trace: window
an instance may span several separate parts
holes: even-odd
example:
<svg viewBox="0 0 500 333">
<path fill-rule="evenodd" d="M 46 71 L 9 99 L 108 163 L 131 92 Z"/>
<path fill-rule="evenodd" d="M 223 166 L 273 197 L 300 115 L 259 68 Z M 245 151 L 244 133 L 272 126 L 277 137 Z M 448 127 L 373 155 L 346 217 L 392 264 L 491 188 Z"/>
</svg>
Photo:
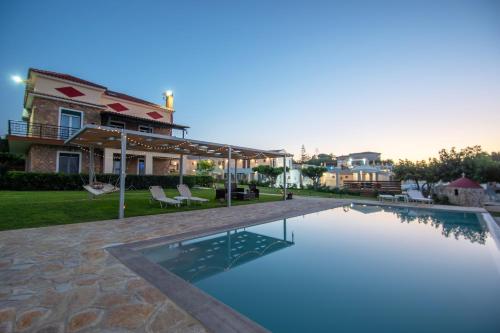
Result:
<svg viewBox="0 0 500 333">
<path fill-rule="evenodd" d="M 81 156 L 79 153 L 59 152 L 58 151 L 57 170 L 58 172 L 63 173 L 72 174 L 79 173 L 80 171 L 80 160 Z"/>
<path fill-rule="evenodd" d="M 60 117 L 59 122 L 60 130 L 59 137 L 62 139 L 66 139 L 75 133 L 81 128 L 82 122 L 82 112 L 65 109 L 60 109 Z"/>
<path fill-rule="evenodd" d="M 144 175 L 145 173 L 145 159 L 143 158 L 139 158 L 138 161 L 138 175 Z"/>
<path fill-rule="evenodd" d="M 139 129 L 140 132 L 149 133 L 153 133 L 153 128 L 149 126 L 143 125 L 139 125 L 138 129 Z"/>
<path fill-rule="evenodd" d="M 114 159 L 113 162 L 113 174 L 120 174 L 121 166 L 121 160 L 119 159 Z"/>
<path fill-rule="evenodd" d="M 109 121 L 108 124 L 109 128 L 110 127 L 121 129 L 125 129 L 125 123 L 120 121 Z"/>
</svg>

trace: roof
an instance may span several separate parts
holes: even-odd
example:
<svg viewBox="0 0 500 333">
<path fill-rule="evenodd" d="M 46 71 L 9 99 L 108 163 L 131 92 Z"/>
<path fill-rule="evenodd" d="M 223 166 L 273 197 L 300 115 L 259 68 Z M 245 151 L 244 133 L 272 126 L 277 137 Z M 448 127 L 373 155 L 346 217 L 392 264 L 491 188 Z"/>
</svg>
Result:
<svg viewBox="0 0 500 333">
<path fill-rule="evenodd" d="M 31 68 L 30 67 L 29 72 L 33 72 L 53 77 L 86 85 L 91 86 L 102 89 L 107 89 L 105 86 L 99 85 L 95 83 L 85 80 L 79 78 L 68 74 L 61 73 L 50 71 Z"/>
<path fill-rule="evenodd" d="M 120 120 L 120 118 L 128 118 L 142 121 L 146 121 L 149 123 L 153 123 L 161 126 L 167 128 L 171 128 L 175 129 L 184 130 L 190 128 L 189 126 L 179 124 L 171 123 L 164 122 L 152 119 L 147 119 L 145 118 L 132 115 L 120 113 L 113 111 L 103 110 L 105 111 L 101 111 L 101 114 L 104 114 L 113 115 L 113 118 L 116 118 L 116 120 Z"/>
<path fill-rule="evenodd" d="M 128 130 L 124 130 L 129 146 L 138 148 L 142 151 L 150 151 L 162 153 L 180 154 L 218 158 L 223 158 L 228 157 L 229 148 L 231 148 L 231 158 L 236 159 L 251 159 L 272 158 L 292 156 L 284 151 L 274 151 L 257 149 L 225 144 L 182 138 L 172 136 Z M 87 124 L 72 136 L 64 142 L 67 144 L 73 144 L 79 146 L 93 146 L 101 148 L 107 148 L 120 149 L 120 139 L 122 130 L 106 126 Z"/>
<path fill-rule="evenodd" d="M 482 187 L 476 182 L 464 176 L 454 181 L 447 185 L 447 187 L 464 188 L 473 188 L 482 189 Z"/>
<path fill-rule="evenodd" d="M 109 90 L 105 90 L 105 95 L 118 98 L 132 102 L 140 104 L 142 104 L 158 108 L 165 110 L 164 108 L 157 104 L 147 101 L 131 96 L 126 94 L 113 91 Z"/>
<path fill-rule="evenodd" d="M 30 68 L 28 74 L 29 77 L 30 72 L 38 73 L 44 75 L 65 80 L 105 90 L 104 94 L 108 96 L 117 98 L 140 104 L 146 105 L 152 107 L 158 108 L 164 110 L 168 110 L 160 105 L 122 93 L 110 90 L 106 87 L 68 74 L 32 68 Z"/>
</svg>

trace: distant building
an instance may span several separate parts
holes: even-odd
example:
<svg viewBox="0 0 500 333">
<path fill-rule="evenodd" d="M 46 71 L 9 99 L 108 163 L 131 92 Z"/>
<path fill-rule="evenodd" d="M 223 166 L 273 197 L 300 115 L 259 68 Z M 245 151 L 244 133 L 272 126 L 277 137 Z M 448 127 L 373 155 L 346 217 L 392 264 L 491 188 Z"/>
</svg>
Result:
<svg viewBox="0 0 500 333">
<path fill-rule="evenodd" d="M 447 196 L 451 204 L 463 206 L 477 207 L 481 207 L 483 203 L 486 199 L 485 191 L 481 185 L 474 181 L 470 179 L 465 177 L 464 173 L 462 177 L 450 183 L 441 189 L 441 195 Z"/>
<path fill-rule="evenodd" d="M 381 162 L 381 153 L 373 152 L 361 152 L 359 153 L 353 153 L 346 155 L 337 156 L 337 166 L 352 167 L 358 165 L 374 165 Z"/>
<path fill-rule="evenodd" d="M 337 156 L 337 166 L 330 165 L 326 165 L 328 171 L 323 176 L 321 179 L 321 184 L 330 187 L 344 187 L 344 182 L 366 182 L 387 181 L 391 180 L 392 172 L 392 166 L 381 164 L 381 153 L 373 152 L 361 152 L 359 153 L 353 153 L 346 155 Z"/>
</svg>

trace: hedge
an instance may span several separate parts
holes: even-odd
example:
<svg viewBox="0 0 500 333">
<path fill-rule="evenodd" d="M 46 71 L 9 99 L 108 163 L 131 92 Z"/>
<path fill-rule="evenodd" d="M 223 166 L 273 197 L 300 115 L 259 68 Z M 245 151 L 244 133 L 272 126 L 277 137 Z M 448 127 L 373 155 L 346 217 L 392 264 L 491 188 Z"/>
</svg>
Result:
<svg viewBox="0 0 500 333">
<path fill-rule="evenodd" d="M 36 191 L 57 190 L 81 190 L 84 183 L 88 182 L 88 175 L 84 174 L 41 173 L 10 171 L 0 177 L 0 190 L 32 190 Z M 158 185 L 167 188 L 172 188 L 179 184 L 179 175 L 166 175 L 162 176 L 148 175 L 127 175 L 126 180 L 126 188 L 131 187 L 137 189 L 148 189 L 149 186 Z M 183 183 L 191 187 L 195 185 L 206 186 L 211 186 L 214 179 L 210 176 L 184 175 L 183 179 Z M 118 184 L 118 175 L 112 174 L 100 174 L 95 176 L 98 181 L 107 183 Z"/>
</svg>

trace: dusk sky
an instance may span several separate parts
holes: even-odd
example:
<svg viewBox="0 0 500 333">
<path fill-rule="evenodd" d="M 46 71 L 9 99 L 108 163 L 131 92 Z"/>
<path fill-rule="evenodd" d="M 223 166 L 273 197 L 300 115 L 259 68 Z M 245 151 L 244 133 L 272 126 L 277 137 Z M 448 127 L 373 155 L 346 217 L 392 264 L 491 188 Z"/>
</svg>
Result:
<svg viewBox="0 0 500 333">
<path fill-rule="evenodd" d="M 162 103 L 162 92 L 171 88 L 175 95 L 175 123 L 190 125 L 189 138 L 267 149 L 284 148 L 297 155 L 303 143 L 310 155 L 318 151 L 337 155 L 367 150 L 382 152 L 384 158 L 423 158 L 436 155 L 439 148 L 462 147 L 479 144 L 487 151 L 500 151 L 500 1 L 306 1 L 232 1 L 82 1 L 2 1 L 0 5 L 0 136 L 6 134 L 8 119 L 21 120 L 23 88 L 10 80 L 11 74 L 25 76 L 29 67 L 68 73 L 153 102 Z"/>
</svg>

